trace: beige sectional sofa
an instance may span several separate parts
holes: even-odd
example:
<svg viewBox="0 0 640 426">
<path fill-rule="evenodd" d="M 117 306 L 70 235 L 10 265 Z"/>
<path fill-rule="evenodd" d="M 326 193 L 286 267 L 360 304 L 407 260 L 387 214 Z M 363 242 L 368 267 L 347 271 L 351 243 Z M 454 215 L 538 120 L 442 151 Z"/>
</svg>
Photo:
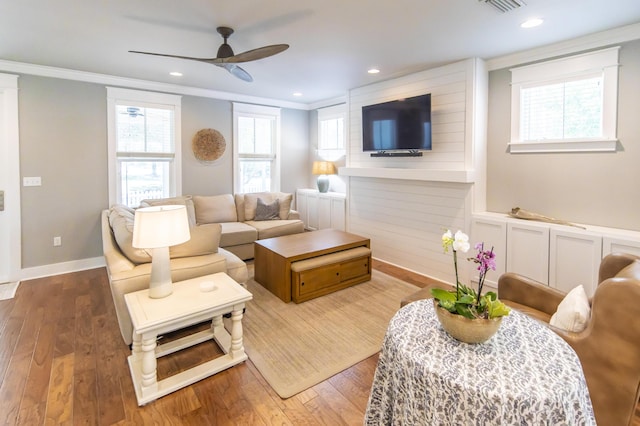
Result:
<svg viewBox="0 0 640 426">
<path fill-rule="evenodd" d="M 246 197 L 242 194 L 215 196 L 186 196 L 160 200 L 145 200 L 140 206 L 167 204 L 186 204 L 190 225 L 191 240 L 170 248 L 170 255 L 172 280 L 176 282 L 214 273 L 225 272 L 238 283 L 243 284 L 248 280 L 247 265 L 241 260 L 253 258 L 253 243 L 256 239 L 273 237 L 303 231 L 303 224 L 297 217 L 297 212 L 290 210 L 290 194 L 262 193 Z M 124 300 L 124 294 L 148 288 L 151 270 L 151 257 L 148 251 L 134 248 L 131 243 L 133 230 L 134 210 L 122 205 L 116 205 L 103 211 L 101 217 L 103 249 L 112 295 L 123 340 L 130 345 L 132 340 L 132 324 Z M 274 207 L 275 203 L 279 208 L 277 218 L 268 220 L 257 220 L 258 198 Z M 287 218 L 280 220 L 280 215 Z"/>
<path fill-rule="evenodd" d="M 211 224 L 220 224 L 222 228 L 220 247 L 233 253 L 243 260 L 253 259 L 254 255 L 254 241 L 263 239 L 304 232 L 304 226 L 297 211 L 291 209 L 293 198 L 292 194 L 277 192 L 263 192 L 247 194 L 227 194 L 211 196 L 188 195 L 174 198 L 157 200 L 143 200 L 141 206 L 157 205 L 170 203 L 186 205 L 191 226 L 205 226 Z M 262 220 L 256 213 L 258 209 L 258 199 L 271 205 L 277 204 L 277 219 Z"/>
</svg>

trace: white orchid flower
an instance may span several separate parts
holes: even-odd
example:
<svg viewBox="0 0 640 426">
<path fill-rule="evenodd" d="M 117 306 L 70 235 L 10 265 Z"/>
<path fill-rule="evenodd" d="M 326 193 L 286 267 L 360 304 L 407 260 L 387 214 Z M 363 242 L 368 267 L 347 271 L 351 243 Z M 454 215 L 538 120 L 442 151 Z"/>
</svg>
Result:
<svg viewBox="0 0 640 426">
<path fill-rule="evenodd" d="M 459 251 L 466 253 L 470 249 L 469 236 L 459 230 L 455 234 L 453 244 L 453 251 Z"/>
</svg>

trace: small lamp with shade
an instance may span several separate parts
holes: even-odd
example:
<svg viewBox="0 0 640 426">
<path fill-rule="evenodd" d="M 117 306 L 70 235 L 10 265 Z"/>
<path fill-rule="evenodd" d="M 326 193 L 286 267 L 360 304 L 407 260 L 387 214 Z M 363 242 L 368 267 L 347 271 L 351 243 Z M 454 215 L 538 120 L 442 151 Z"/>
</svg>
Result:
<svg viewBox="0 0 640 426">
<path fill-rule="evenodd" d="M 329 180 L 328 175 L 336 174 L 336 168 L 333 162 L 325 161 L 314 161 L 312 169 L 312 174 L 319 175 L 317 179 L 317 183 L 318 189 L 320 193 L 326 193 L 329 188 Z"/>
<path fill-rule="evenodd" d="M 172 285 L 170 261 L 169 247 L 186 242 L 190 239 L 189 224 L 185 205 L 165 205 L 139 208 L 135 212 L 132 246 L 137 248 L 152 249 L 152 265 L 149 292 L 149 298 L 162 298 L 172 294 Z"/>
</svg>

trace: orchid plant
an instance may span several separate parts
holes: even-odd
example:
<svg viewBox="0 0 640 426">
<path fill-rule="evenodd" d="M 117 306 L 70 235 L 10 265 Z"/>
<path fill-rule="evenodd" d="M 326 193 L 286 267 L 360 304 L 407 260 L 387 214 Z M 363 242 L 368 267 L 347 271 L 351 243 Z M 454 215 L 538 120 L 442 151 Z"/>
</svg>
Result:
<svg viewBox="0 0 640 426">
<path fill-rule="evenodd" d="M 476 263 L 479 272 L 478 287 L 477 291 L 460 283 L 458 273 L 457 252 L 467 253 L 470 248 L 469 237 L 459 230 L 454 235 L 449 229 L 442 235 L 442 244 L 445 252 L 452 248 L 456 282 L 455 292 L 441 289 L 432 289 L 431 293 L 438 301 L 440 306 L 452 313 L 461 315 L 469 319 L 484 318 L 498 318 L 509 314 L 510 310 L 505 304 L 498 299 L 496 292 L 488 292 L 482 296 L 482 291 L 487 273 L 490 269 L 496 270 L 495 255 L 493 247 L 489 250 L 484 250 L 484 243 L 477 243 L 474 248 L 478 251 L 476 256 L 466 259 Z"/>
</svg>

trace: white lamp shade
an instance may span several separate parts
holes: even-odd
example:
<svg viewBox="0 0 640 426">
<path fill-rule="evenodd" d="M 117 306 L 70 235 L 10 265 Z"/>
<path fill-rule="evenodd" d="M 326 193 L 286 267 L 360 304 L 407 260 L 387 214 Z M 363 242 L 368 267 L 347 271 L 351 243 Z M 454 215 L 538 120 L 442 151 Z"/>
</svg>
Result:
<svg viewBox="0 0 640 426">
<path fill-rule="evenodd" d="M 134 225 L 132 243 L 133 247 L 140 248 L 156 248 L 173 246 L 188 241 L 190 237 L 189 224 L 185 205 L 165 205 L 140 208 L 135 211 Z"/>
</svg>

